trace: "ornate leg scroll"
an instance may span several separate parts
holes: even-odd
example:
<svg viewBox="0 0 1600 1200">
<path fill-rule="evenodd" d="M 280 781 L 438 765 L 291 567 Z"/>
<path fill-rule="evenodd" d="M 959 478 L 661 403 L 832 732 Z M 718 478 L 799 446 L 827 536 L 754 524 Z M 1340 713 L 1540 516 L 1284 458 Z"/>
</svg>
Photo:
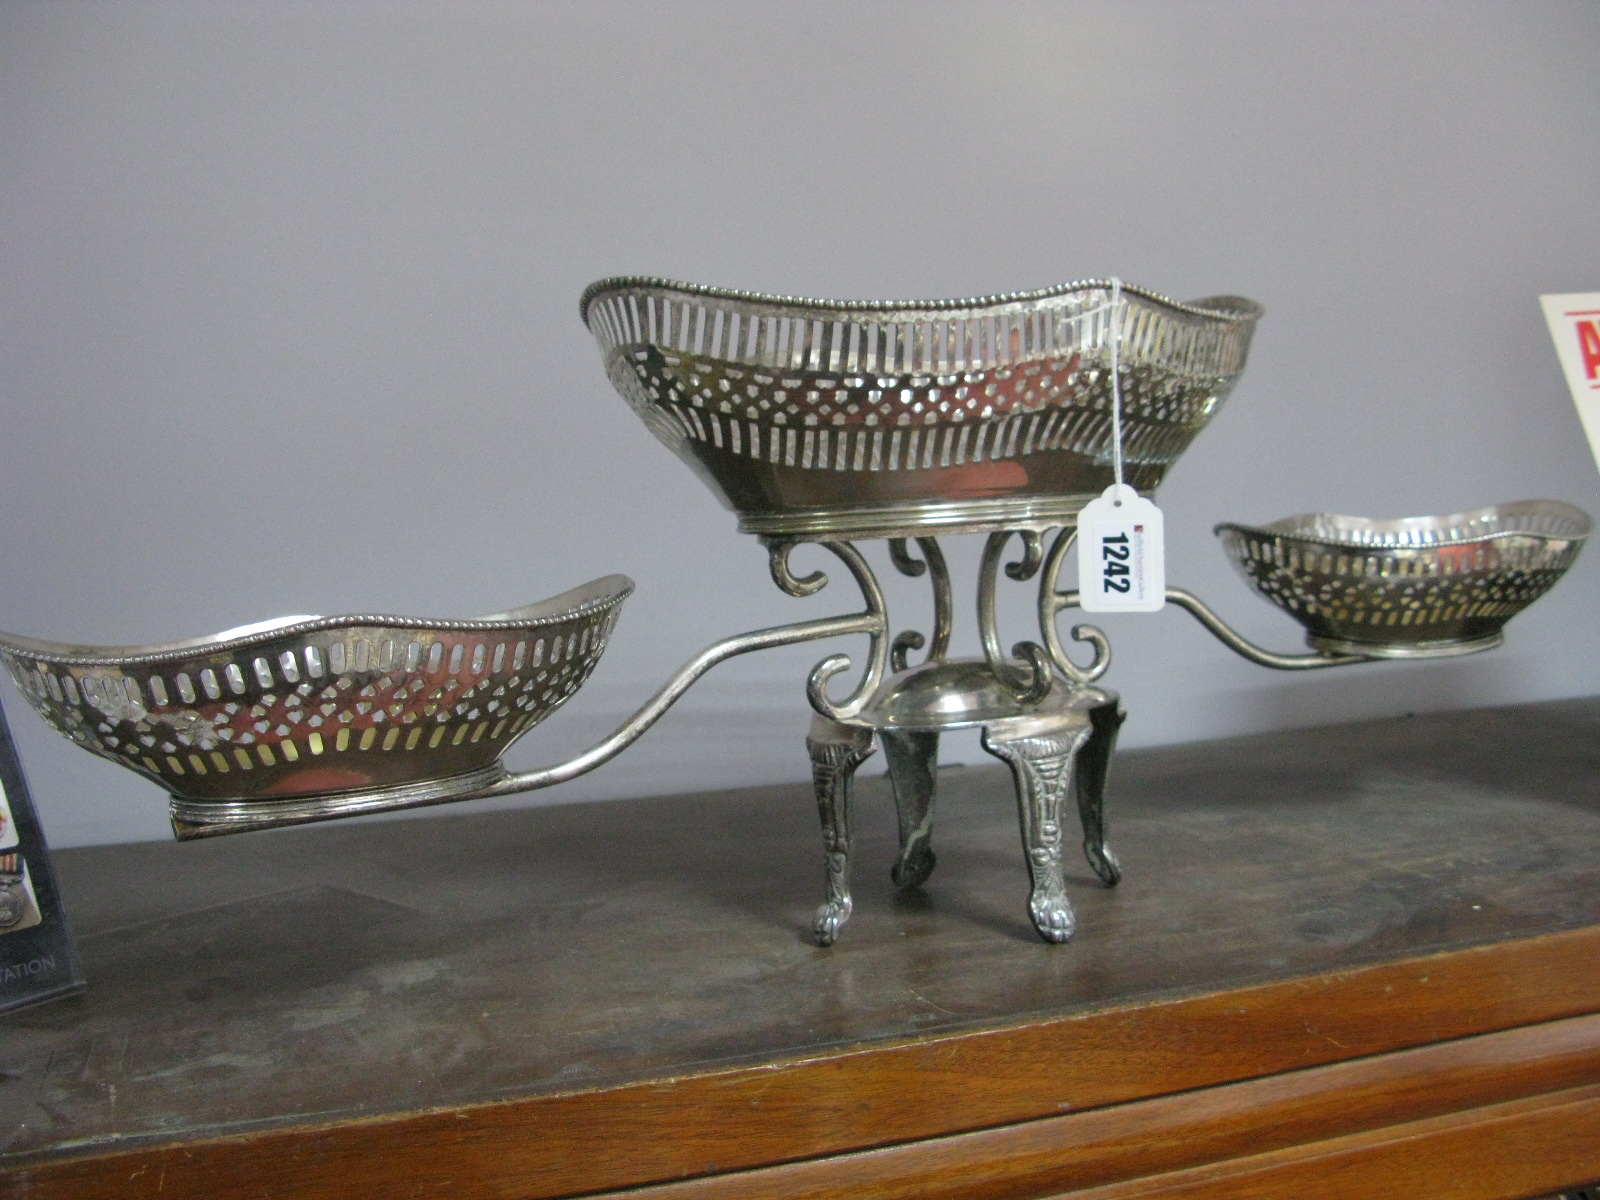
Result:
<svg viewBox="0 0 1600 1200">
<path fill-rule="evenodd" d="M 1078 754 L 1076 780 L 1078 806 L 1084 834 L 1084 852 L 1095 873 L 1109 886 L 1115 886 L 1121 878 L 1121 869 L 1115 854 L 1105 845 L 1104 794 L 1117 735 L 1126 715 L 1116 695 L 1109 695 L 1107 701 L 1089 710 L 1092 731 Z"/>
<path fill-rule="evenodd" d="M 1067 794 L 1072 785 L 1073 760 L 1091 732 L 1090 722 L 1078 711 L 1046 726 L 1031 720 L 1023 729 L 1012 733 L 1000 722 L 985 728 L 981 742 L 986 750 L 1007 763 L 1015 781 L 1024 845 L 1033 882 L 1028 909 L 1036 929 L 1047 942 L 1066 942 L 1075 930 L 1075 916 L 1065 891 L 1062 861 L 1062 822 Z"/>
<path fill-rule="evenodd" d="M 813 934 L 819 946 L 833 945 L 853 906 L 849 890 L 850 815 L 851 781 L 856 768 L 876 750 L 871 729 L 843 724 L 818 715 L 813 717 L 807 747 L 812 763 L 815 791 L 823 830 L 826 858 L 826 899 L 813 916 Z"/>
<path fill-rule="evenodd" d="M 916 888 L 932 874 L 936 861 L 930 842 L 934 813 L 938 739 L 938 732 L 907 732 L 883 730 L 880 734 L 889 768 L 898 818 L 900 850 L 898 861 L 890 872 L 894 883 L 901 888 Z"/>
</svg>

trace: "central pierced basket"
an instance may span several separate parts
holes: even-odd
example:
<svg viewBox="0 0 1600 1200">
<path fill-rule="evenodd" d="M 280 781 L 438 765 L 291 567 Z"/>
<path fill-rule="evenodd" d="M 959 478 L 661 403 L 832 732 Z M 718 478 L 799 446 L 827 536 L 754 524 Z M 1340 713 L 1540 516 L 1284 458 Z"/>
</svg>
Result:
<svg viewBox="0 0 1600 1200">
<path fill-rule="evenodd" d="M 1084 504 L 1112 483 L 1109 282 L 1081 282 L 1043 291 L 967 300 L 919 302 L 827 302 L 750 294 L 646 278 L 617 278 L 593 284 L 581 299 L 583 318 L 597 339 L 612 383 L 659 438 L 695 469 L 737 514 L 742 531 L 763 535 L 832 539 L 1068 526 Z M 1181 304 L 1137 288 L 1125 288 L 1119 347 L 1127 482 L 1149 494 L 1226 398 L 1243 368 L 1260 307 L 1246 299 L 1222 296 Z"/>
</svg>

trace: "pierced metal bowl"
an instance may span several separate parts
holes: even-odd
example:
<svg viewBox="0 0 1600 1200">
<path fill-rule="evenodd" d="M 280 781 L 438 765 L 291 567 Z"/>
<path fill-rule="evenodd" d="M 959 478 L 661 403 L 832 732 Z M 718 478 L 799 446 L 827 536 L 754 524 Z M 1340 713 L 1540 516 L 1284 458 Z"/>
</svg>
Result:
<svg viewBox="0 0 1600 1200">
<path fill-rule="evenodd" d="M 84 748 L 157 781 L 172 794 L 174 824 L 237 821 L 259 814 L 267 823 L 288 806 L 309 809 L 305 797 L 343 797 L 343 812 L 424 803 L 490 784 L 505 775 L 498 758 L 513 741 L 575 693 L 597 663 L 632 581 L 613 574 L 538 604 L 465 621 L 436 621 L 384 616 L 288 617 L 207 637 L 162 645 L 106 648 L 63 645 L 0 633 L 0 656 L 22 693 L 51 726 Z M 389 803 L 364 806 L 358 802 L 377 793 Z"/>
<path fill-rule="evenodd" d="M 740 530 L 763 535 L 832 539 L 1061 526 L 1112 482 L 1109 282 L 1091 280 L 1041 291 L 965 300 L 914 302 L 830 302 L 751 294 L 649 278 L 615 278 L 588 287 L 580 304 L 613 384 L 657 436 L 689 464 L 740 517 Z M 1181 304 L 1129 286 L 1119 342 L 1126 480 L 1148 494 L 1214 414 L 1243 369 L 1260 306 L 1239 297 L 1218 296 Z"/>
<path fill-rule="evenodd" d="M 1303 514 L 1258 527 L 1224 523 L 1215 527 L 1236 567 L 1252 587 L 1304 625 L 1310 646 L 1328 653 L 1387 658 L 1441 657 L 1469 653 L 1499 645 L 1507 621 L 1550 589 L 1572 564 L 1593 526 L 1587 513 L 1557 501 L 1529 500 L 1447 515 L 1380 520 L 1327 514 Z"/>
</svg>

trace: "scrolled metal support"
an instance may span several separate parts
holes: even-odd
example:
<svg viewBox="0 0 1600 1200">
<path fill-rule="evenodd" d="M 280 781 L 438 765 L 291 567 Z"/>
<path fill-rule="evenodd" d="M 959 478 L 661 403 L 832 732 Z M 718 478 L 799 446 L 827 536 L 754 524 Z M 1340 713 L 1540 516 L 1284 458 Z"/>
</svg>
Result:
<svg viewBox="0 0 1600 1200">
<path fill-rule="evenodd" d="M 1063 593 L 1057 590 L 1059 575 L 1069 552 L 1076 542 L 1076 527 L 1065 527 L 1058 532 L 1045 559 L 1038 597 L 1038 614 L 1041 632 L 1049 656 L 1056 669 L 1076 684 L 1087 685 L 1100 678 L 1111 664 L 1111 647 L 1104 633 L 1095 626 L 1084 624 L 1075 625 L 1070 632 L 1076 641 L 1088 643 L 1094 647 L 1095 656 L 1087 666 L 1079 666 L 1068 655 L 1057 628 L 1057 616 L 1062 609 L 1076 605 L 1078 593 L 1074 591 Z"/>
<path fill-rule="evenodd" d="M 931 644 L 924 662 L 939 662 L 946 656 L 953 625 L 953 605 L 951 584 L 947 564 L 936 539 L 930 537 L 915 539 L 924 557 L 917 559 L 909 551 L 906 538 L 889 539 L 889 551 L 893 564 L 901 574 L 914 578 L 930 573 L 934 604 L 934 623 Z M 927 640 L 917 630 L 906 630 L 896 636 L 891 647 L 891 668 L 897 672 L 907 669 L 909 652 L 922 649 Z"/>
<path fill-rule="evenodd" d="M 788 558 L 799 542 L 791 540 L 766 540 L 765 544 L 769 554 L 769 570 L 776 585 L 787 594 L 801 599 L 817 593 L 825 587 L 829 581 L 827 575 L 819 569 L 804 576 L 795 576 L 789 566 Z"/>
<path fill-rule="evenodd" d="M 1044 648 L 1031 641 L 1020 641 L 1013 646 L 1011 659 L 1001 652 L 995 603 L 999 569 L 1007 542 L 1013 533 L 1020 533 L 1024 546 L 1024 558 L 1006 565 L 1006 574 L 1013 579 L 1024 581 L 1037 572 L 1042 561 L 1041 538 L 1037 532 L 1005 530 L 992 533 L 986 540 L 981 561 L 977 608 L 980 637 L 986 661 L 991 671 L 1009 686 L 1016 700 L 1024 704 L 1038 701 L 1049 693 L 1054 678 L 1049 656 Z"/>
<path fill-rule="evenodd" d="M 858 684 L 841 702 L 829 698 L 827 686 L 832 678 L 850 669 L 853 661 L 846 655 L 832 655 L 818 664 L 807 679 L 807 697 L 816 713 L 835 721 L 848 721 L 863 710 L 886 675 L 890 661 L 891 648 L 887 637 L 888 623 L 887 607 L 879 584 L 869 564 L 851 542 L 818 542 L 841 560 L 853 575 L 867 605 L 863 618 L 871 618 L 871 627 L 858 630 L 869 635 L 869 655 L 866 667 Z M 828 578 L 821 570 L 797 578 L 789 568 L 788 557 L 799 541 L 792 539 L 762 539 L 769 549 L 769 564 L 775 583 L 788 594 L 801 597 L 813 595 L 827 585 Z"/>
</svg>

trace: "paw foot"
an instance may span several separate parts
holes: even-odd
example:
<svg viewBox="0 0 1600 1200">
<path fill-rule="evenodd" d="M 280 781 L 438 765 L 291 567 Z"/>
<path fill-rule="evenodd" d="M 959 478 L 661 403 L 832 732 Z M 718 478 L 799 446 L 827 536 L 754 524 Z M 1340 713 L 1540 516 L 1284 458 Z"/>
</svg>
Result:
<svg viewBox="0 0 1600 1200">
<path fill-rule="evenodd" d="M 1084 849 L 1087 860 L 1098 877 L 1108 886 L 1115 886 L 1120 880 L 1122 874 L 1120 864 L 1115 854 L 1108 846 L 1085 843 Z"/>
<path fill-rule="evenodd" d="M 1071 905 L 1064 894 L 1057 893 L 1031 897 L 1029 907 L 1034 926 L 1044 940 L 1054 943 L 1064 943 L 1071 938 L 1075 930 L 1076 920 Z"/>
<path fill-rule="evenodd" d="M 843 900 L 829 901 L 820 906 L 814 915 L 812 929 L 814 938 L 818 945 L 826 947 L 834 944 L 842 927 L 849 918 L 852 908 L 852 903 L 848 897 Z"/>
<path fill-rule="evenodd" d="M 891 870 L 892 881 L 899 887 L 903 889 L 918 887 L 927 880 L 933 871 L 936 864 L 936 857 L 930 846 L 925 842 L 920 842 L 909 849 Z"/>
</svg>

